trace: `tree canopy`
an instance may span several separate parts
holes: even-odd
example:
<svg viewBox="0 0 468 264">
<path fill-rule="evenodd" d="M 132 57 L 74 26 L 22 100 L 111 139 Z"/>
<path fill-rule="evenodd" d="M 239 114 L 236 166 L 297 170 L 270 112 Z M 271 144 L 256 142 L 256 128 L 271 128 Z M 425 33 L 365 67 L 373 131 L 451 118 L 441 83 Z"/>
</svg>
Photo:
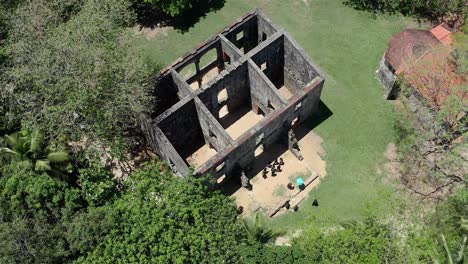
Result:
<svg viewBox="0 0 468 264">
<path fill-rule="evenodd" d="M 12 26 L 7 43 L 7 54 L 10 59 L 6 70 L 8 111 L 21 119 L 24 126 L 40 128 L 48 138 L 61 141 L 78 140 L 85 136 L 92 139 L 98 139 L 116 144 L 124 130 L 135 126 L 135 114 L 146 110 L 151 97 L 146 85 L 148 72 L 140 57 L 132 53 L 125 36 L 124 26 L 129 25 L 133 18 L 129 2 L 125 0 L 84 1 L 72 0 L 63 2 L 38 0 L 19 7 L 11 21 Z"/>
<path fill-rule="evenodd" d="M 175 16 L 180 14 L 190 9 L 197 1 L 189 0 L 143 0 L 144 2 L 152 5 L 159 8 L 164 12 L 170 15 L 171 16 Z"/>
<path fill-rule="evenodd" d="M 218 192 L 210 192 L 204 183 L 207 179 L 180 179 L 173 176 L 164 163 L 152 163 L 133 175 L 127 184 L 128 192 L 106 208 L 116 223 L 110 233 L 106 235 L 94 250 L 85 257 L 80 258 L 78 262 L 94 262 L 98 263 L 117 262 L 160 263 L 207 263 L 236 262 L 239 256 L 238 247 L 243 237 L 240 227 L 236 222 L 236 208 L 231 200 Z"/>
</svg>

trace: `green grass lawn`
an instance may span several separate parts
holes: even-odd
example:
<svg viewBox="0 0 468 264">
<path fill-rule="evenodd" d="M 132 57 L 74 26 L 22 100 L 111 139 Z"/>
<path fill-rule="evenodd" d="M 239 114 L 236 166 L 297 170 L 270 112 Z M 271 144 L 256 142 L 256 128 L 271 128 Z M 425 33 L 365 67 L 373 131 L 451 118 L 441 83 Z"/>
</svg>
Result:
<svg viewBox="0 0 468 264">
<path fill-rule="evenodd" d="M 208 14 L 184 34 L 171 29 L 151 40 L 141 39 L 137 42 L 147 60 L 157 62 L 162 65 L 168 64 L 193 48 L 232 21 L 255 7 L 259 7 L 277 24 L 291 33 L 326 75 L 326 81 L 321 100 L 334 114 L 314 129 L 324 140 L 323 145 L 326 151 L 327 176 L 323 178 L 318 188 L 312 191 L 309 199 L 302 203 L 299 212 L 283 215 L 272 222 L 274 226 L 289 229 L 300 228 L 311 223 L 325 225 L 340 221 L 361 218 L 368 209 L 372 208 L 377 214 L 387 212 L 393 191 L 382 182 L 382 175 L 377 173 L 377 168 L 384 159 L 383 153 L 388 143 L 394 140 L 393 121 L 395 117 L 391 105 L 383 97 L 383 89 L 374 74 L 390 37 L 406 27 L 419 27 L 411 20 L 397 16 L 380 16 L 375 19 L 367 13 L 354 10 L 342 4 L 342 0 L 275 1 L 271 0 L 250 1 L 228 0 L 222 9 Z M 320 207 L 311 207 L 313 198 L 319 199 Z"/>
</svg>

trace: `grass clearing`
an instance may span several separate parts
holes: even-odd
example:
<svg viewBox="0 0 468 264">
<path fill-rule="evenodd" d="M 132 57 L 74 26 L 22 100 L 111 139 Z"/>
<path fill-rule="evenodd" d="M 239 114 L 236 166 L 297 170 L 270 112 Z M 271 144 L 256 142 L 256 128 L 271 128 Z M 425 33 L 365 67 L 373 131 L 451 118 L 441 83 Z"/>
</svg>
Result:
<svg viewBox="0 0 468 264">
<path fill-rule="evenodd" d="M 273 226 L 289 229 L 297 229 L 309 224 L 328 225 L 342 220 L 360 219 L 369 208 L 383 214 L 389 206 L 393 191 L 383 183 L 382 176 L 375 171 L 384 158 L 384 152 L 388 143 L 394 141 L 395 137 L 393 126 L 395 115 L 389 102 L 384 100 L 382 87 L 375 77 L 375 71 L 391 36 L 408 27 L 420 27 L 414 21 L 398 16 L 381 16 L 375 19 L 370 14 L 352 9 L 342 4 L 342 0 L 287 1 L 271 0 L 248 1 L 228 0 L 221 10 L 208 14 L 184 34 L 171 29 L 151 40 L 140 38 L 136 43 L 148 61 L 156 61 L 162 65 L 170 63 L 257 5 L 271 18 L 273 22 L 289 31 L 327 76 L 321 100 L 334 114 L 313 130 L 324 140 L 322 145 L 326 151 L 327 174 L 316 189 L 312 190 L 309 199 L 302 202 L 298 212 L 286 214 L 272 221 Z M 312 202 L 315 198 L 319 200 L 320 207 L 312 207 Z"/>
</svg>

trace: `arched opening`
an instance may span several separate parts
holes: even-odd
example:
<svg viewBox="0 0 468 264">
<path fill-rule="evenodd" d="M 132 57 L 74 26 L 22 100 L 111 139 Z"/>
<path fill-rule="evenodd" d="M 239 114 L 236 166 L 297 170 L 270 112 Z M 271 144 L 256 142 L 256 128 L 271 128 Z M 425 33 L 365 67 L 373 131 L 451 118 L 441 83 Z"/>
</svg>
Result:
<svg viewBox="0 0 468 264">
<path fill-rule="evenodd" d="M 224 88 L 220 91 L 219 92 L 217 96 L 218 103 L 222 103 L 222 102 L 227 100 L 228 97 L 227 90 L 228 89 Z"/>
<path fill-rule="evenodd" d="M 226 176 L 224 173 L 223 175 L 217 178 L 217 184 L 219 185 L 223 183 L 224 183 L 225 179 L 226 181 Z"/>
<path fill-rule="evenodd" d="M 293 119 L 291 123 L 291 126 L 294 127 L 298 125 L 299 123 L 299 117 L 297 117 Z"/>
<path fill-rule="evenodd" d="M 225 162 L 221 162 L 223 163 L 218 164 L 215 169 L 217 173 L 218 172 L 221 171 L 224 167 L 225 166 Z"/>
<path fill-rule="evenodd" d="M 221 107 L 218 114 L 219 118 L 222 118 L 228 115 L 229 113 L 229 111 L 227 105 L 223 105 L 225 106 Z"/>
<path fill-rule="evenodd" d="M 261 144 L 256 148 L 254 154 L 255 152 L 255 157 L 257 157 L 261 155 L 264 151 L 264 146 L 265 145 Z"/>
</svg>

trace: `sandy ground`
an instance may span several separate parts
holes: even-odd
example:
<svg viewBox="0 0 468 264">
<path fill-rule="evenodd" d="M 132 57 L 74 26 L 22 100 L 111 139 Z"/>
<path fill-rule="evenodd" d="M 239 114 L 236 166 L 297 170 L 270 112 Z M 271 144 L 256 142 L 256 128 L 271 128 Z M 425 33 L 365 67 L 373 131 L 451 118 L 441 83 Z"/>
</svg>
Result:
<svg viewBox="0 0 468 264">
<path fill-rule="evenodd" d="M 385 176 L 383 180 L 385 184 L 393 184 L 397 183 L 395 181 L 400 178 L 401 174 L 401 165 L 399 161 L 397 159 L 397 148 L 395 144 L 393 143 L 389 143 L 385 152 L 384 155 L 386 157 L 387 161 L 384 165 L 385 172 L 386 172 Z"/>
<path fill-rule="evenodd" d="M 289 100 L 293 95 L 293 93 L 284 85 L 278 89 L 280 94 L 287 100 Z"/>
<path fill-rule="evenodd" d="M 241 136 L 244 133 L 254 126 L 260 121 L 263 119 L 263 115 L 258 115 L 252 111 L 248 111 L 248 112 L 239 118 L 238 120 L 228 127 L 225 128 L 227 133 L 231 136 L 231 138 L 235 140 Z M 223 113 L 220 112 L 220 116 L 223 116 Z"/>
<path fill-rule="evenodd" d="M 215 149 L 211 148 L 210 148 L 208 144 L 205 144 L 199 149 L 190 156 L 187 158 L 187 162 L 192 166 L 195 168 L 203 164 L 207 161 L 217 153 Z"/>
<path fill-rule="evenodd" d="M 219 68 L 215 67 L 208 72 L 202 77 L 202 85 L 207 83 L 208 82 L 212 79 L 219 74 L 218 69 Z M 194 82 L 190 84 L 190 85 L 193 90 L 196 90 L 200 88 L 197 81 Z"/>
<path fill-rule="evenodd" d="M 320 157 L 324 155 L 324 151 L 321 146 L 322 139 L 316 134 L 310 131 L 303 138 L 299 140 L 299 145 L 304 159 L 300 161 L 288 150 L 278 144 L 264 151 L 257 159 L 254 163 L 252 171 L 255 173 L 251 178 L 252 190 L 250 191 L 243 188 L 238 189 L 231 195 L 236 199 L 237 205 L 244 207 L 244 214 L 251 214 L 261 209 L 267 212 L 278 207 L 281 202 L 292 197 L 297 191 L 297 187 L 293 190 L 289 190 L 286 186 L 290 180 L 294 183 L 298 176 L 305 178 L 309 177 L 320 176 L 316 180 L 303 191 L 298 194 L 295 198 L 296 201 L 291 200 L 292 204 L 301 200 L 306 197 L 311 190 L 319 183 L 320 178 L 326 176 L 326 163 Z M 281 172 L 277 173 L 277 176 L 273 177 L 268 172 L 268 178 L 264 179 L 262 176 L 262 169 L 272 160 L 279 157 L 283 158 L 284 164 Z M 301 127 L 296 130 L 297 134 L 307 132 Z"/>
<path fill-rule="evenodd" d="M 300 236 L 302 233 L 302 229 L 299 229 L 288 235 L 280 236 L 275 239 L 275 245 L 278 246 L 291 246 L 291 239 L 294 238 L 300 237 Z"/>
<path fill-rule="evenodd" d="M 143 27 L 140 25 L 136 25 L 133 27 L 133 31 L 135 35 L 142 35 L 146 37 L 146 39 L 150 40 L 155 38 L 157 35 L 161 35 L 165 37 L 169 36 L 168 35 L 168 33 L 167 33 L 169 29 L 172 29 L 172 27 L 158 27 L 160 26 L 154 27 Z"/>
</svg>

